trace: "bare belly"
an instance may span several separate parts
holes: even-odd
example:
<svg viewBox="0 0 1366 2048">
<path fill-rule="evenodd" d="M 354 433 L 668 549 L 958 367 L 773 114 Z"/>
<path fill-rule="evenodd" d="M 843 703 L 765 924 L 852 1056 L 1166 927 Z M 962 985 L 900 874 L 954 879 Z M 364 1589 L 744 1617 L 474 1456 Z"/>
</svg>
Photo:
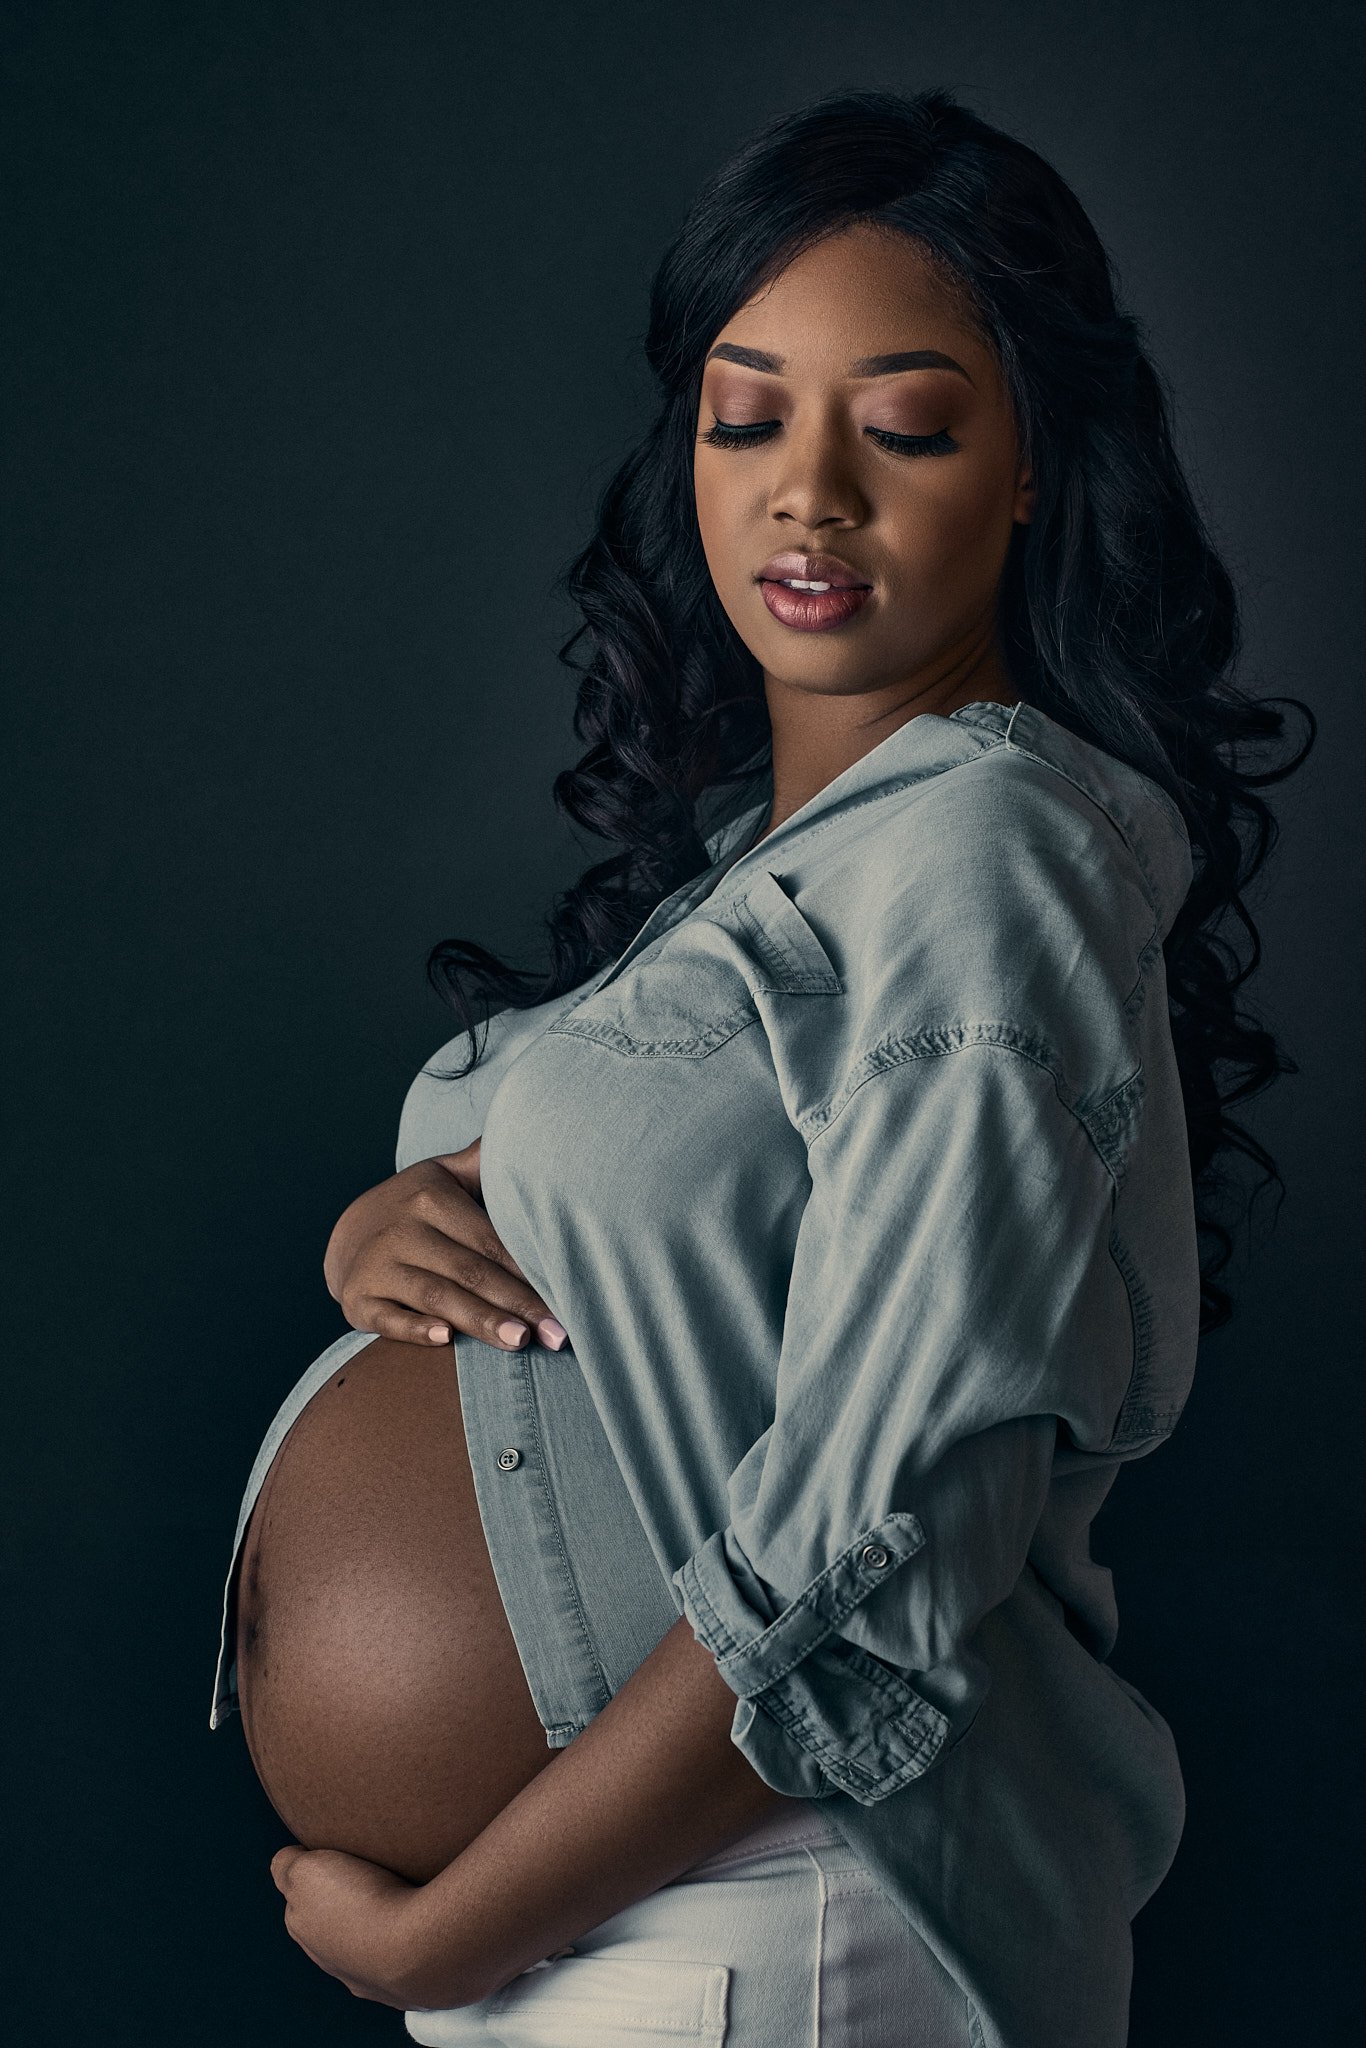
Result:
<svg viewBox="0 0 1366 2048">
<path fill-rule="evenodd" d="M 241 1563 L 236 1642 L 239 1699 L 249 1751 L 265 1791 L 293 1836 L 306 1846 L 344 1848 L 423 1882 L 453 1858 L 552 1757 L 523 1674 L 492 1570 L 472 1483 L 451 1346 L 431 1351 L 378 1338 L 346 1362 L 299 1414 L 277 1453 L 248 1522 Z"/>
</svg>

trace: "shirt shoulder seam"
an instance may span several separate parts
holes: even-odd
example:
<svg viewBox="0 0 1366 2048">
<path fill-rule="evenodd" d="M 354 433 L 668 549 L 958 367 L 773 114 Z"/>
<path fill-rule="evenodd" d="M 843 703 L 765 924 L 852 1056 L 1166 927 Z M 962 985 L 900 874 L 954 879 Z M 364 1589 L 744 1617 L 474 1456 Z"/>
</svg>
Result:
<svg viewBox="0 0 1366 2048">
<path fill-rule="evenodd" d="M 1102 816 L 1126 849 L 1142 881 L 1145 898 L 1156 923 L 1162 916 L 1162 893 L 1146 853 L 1137 839 L 1099 794 L 1064 766 L 1020 739 L 1005 735 L 1000 743 L 1011 753 L 1031 761 L 1054 774 L 1083 797 L 1091 808 Z M 1180 822 L 1180 813 L 1162 791 L 1157 792 L 1169 806 L 1174 818 Z"/>
<path fill-rule="evenodd" d="M 978 742 L 975 751 L 944 767 L 917 770 L 899 779 L 892 785 L 872 790 L 828 818 L 814 822 L 809 831 L 812 839 L 844 822 L 856 811 L 888 800 L 927 783 L 944 780 L 1000 755 L 1012 755 L 1048 771 L 1085 799 L 1089 809 L 1100 816 L 1128 853 L 1156 928 L 1161 924 L 1163 896 L 1150 862 L 1142 846 L 1095 790 L 1045 753 L 1013 736 L 1011 730 L 1000 731 L 973 723 L 966 726 Z M 1181 822 L 1178 808 L 1154 785 L 1176 821 Z"/>
<path fill-rule="evenodd" d="M 920 1059 L 942 1057 L 981 1046 L 1021 1058 L 1049 1076 L 1060 1105 L 1084 1133 L 1110 1179 L 1117 1185 L 1123 1176 L 1123 1161 L 1105 1137 L 1103 1112 L 1141 1082 L 1141 1064 L 1088 1112 L 1083 1112 L 1067 1090 L 1060 1071 L 1060 1064 L 1044 1042 L 1005 1020 L 981 1020 L 949 1026 L 932 1027 L 918 1033 L 891 1035 L 858 1057 L 831 1102 L 802 1120 L 800 1131 L 808 1150 L 835 1125 L 857 1093 L 875 1076 Z M 1092 1127 L 1099 1117 L 1102 1129 Z"/>
</svg>

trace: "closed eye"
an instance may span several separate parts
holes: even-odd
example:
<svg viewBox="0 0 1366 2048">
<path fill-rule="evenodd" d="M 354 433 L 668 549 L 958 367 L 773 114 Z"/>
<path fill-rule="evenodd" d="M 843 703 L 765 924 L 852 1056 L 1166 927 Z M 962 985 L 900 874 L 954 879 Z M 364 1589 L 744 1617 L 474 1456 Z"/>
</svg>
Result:
<svg viewBox="0 0 1366 2048">
<path fill-rule="evenodd" d="M 910 456 L 943 454 L 955 451 L 959 445 L 945 430 L 922 436 L 900 434 L 887 430 L 870 427 L 863 431 L 893 452 Z M 725 448 L 740 448 L 757 445 L 769 439 L 780 423 L 775 421 L 736 426 L 714 418 L 713 426 L 700 437 L 709 444 Z"/>
</svg>

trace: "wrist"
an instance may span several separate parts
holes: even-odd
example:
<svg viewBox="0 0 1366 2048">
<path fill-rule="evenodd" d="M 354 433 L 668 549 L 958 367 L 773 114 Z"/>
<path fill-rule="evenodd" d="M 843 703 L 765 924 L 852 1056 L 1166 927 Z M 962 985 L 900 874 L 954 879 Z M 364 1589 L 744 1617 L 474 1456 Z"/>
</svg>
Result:
<svg viewBox="0 0 1366 2048">
<path fill-rule="evenodd" d="M 402 1943 L 401 1991 L 407 2005 L 413 2009 L 446 2009 L 475 2003 L 496 1986 L 489 1976 L 490 1958 L 469 1952 L 469 1918 L 460 1911 L 458 1888 L 453 1882 L 454 1864 L 424 1885 L 416 1888 L 406 1906 Z"/>
</svg>

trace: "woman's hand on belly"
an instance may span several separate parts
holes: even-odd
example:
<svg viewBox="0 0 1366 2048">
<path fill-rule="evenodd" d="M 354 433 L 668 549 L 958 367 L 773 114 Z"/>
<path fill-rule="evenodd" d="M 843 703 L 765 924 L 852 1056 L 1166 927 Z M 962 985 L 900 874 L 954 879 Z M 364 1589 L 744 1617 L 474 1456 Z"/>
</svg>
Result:
<svg viewBox="0 0 1366 2048">
<path fill-rule="evenodd" d="M 520 1349 L 534 1328 L 548 1349 L 561 1349 L 567 1334 L 526 1280 L 495 1231 L 480 1199 L 480 1138 L 461 1151 L 416 1162 L 354 1199 L 334 1226 L 323 1261 L 326 1284 L 353 1327 L 391 1339 L 422 1344 L 446 1343 L 456 1329 L 501 1348 Z"/>
<path fill-rule="evenodd" d="M 422 1912 L 423 1888 L 370 1861 L 334 1849 L 307 1850 L 292 1844 L 276 1852 L 270 1863 L 271 1876 L 284 1897 L 286 1931 L 321 1969 L 339 1979 L 356 1996 L 402 2010 L 419 2006 L 430 1971 Z M 447 1929 L 442 1962 L 456 1974 Z"/>
<path fill-rule="evenodd" d="M 335 1851 L 285 1848 L 272 1859 L 272 1876 L 286 1896 L 286 1928 L 313 1959 L 361 1996 L 408 2009 L 455 2008 L 477 2002 L 634 1901 L 666 1884 L 788 1802 L 760 1778 L 731 1738 L 735 1696 L 718 1672 L 714 1658 L 682 1616 L 597 1716 L 447 1866 L 417 1886 L 364 1859 Z"/>
</svg>

